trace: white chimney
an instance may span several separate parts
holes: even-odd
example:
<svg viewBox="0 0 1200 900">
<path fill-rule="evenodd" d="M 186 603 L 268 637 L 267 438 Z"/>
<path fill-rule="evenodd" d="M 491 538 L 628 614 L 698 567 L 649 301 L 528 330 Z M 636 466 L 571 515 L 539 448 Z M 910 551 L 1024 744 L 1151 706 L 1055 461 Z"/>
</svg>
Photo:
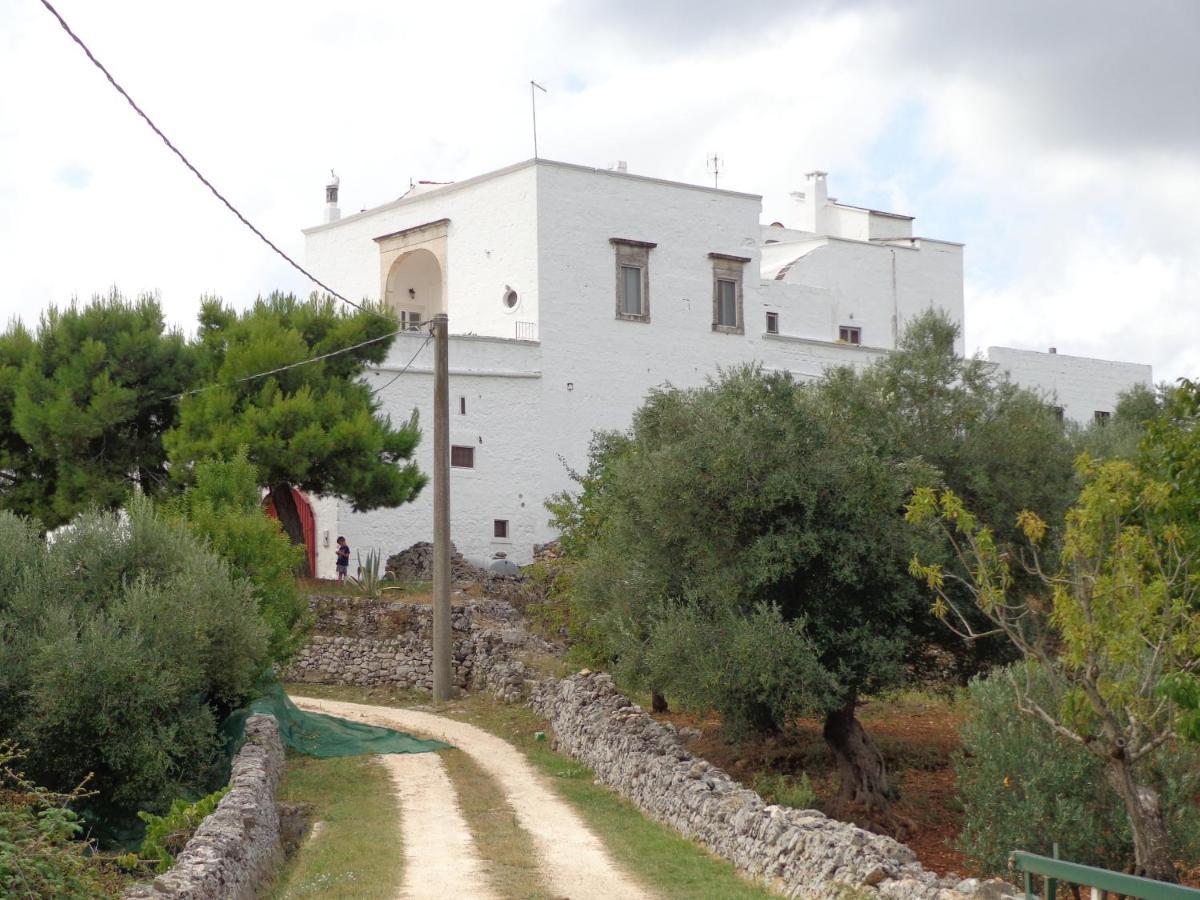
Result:
<svg viewBox="0 0 1200 900">
<path fill-rule="evenodd" d="M 332 223 L 340 220 L 340 211 L 338 205 L 338 197 L 340 180 L 331 168 L 331 178 L 329 182 L 326 186 L 326 202 L 324 219 L 325 223 Z"/>
<path fill-rule="evenodd" d="M 822 171 L 814 171 L 806 174 L 806 184 L 803 192 L 793 192 L 792 197 L 797 201 L 799 220 L 797 224 L 798 229 L 819 234 L 824 234 L 824 212 L 828 201 L 827 186 L 827 173 Z"/>
</svg>

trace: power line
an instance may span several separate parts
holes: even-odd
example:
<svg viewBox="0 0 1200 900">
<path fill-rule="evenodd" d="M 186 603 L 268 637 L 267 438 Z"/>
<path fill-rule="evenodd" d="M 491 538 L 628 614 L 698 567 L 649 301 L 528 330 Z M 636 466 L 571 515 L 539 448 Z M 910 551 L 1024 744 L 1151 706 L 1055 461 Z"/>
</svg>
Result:
<svg viewBox="0 0 1200 900">
<path fill-rule="evenodd" d="M 85 43 L 71 28 L 62 16 L 48 0 L 41 0 L 42 5 L 55 17 L 63 29 L 82 50 L 91 62 L 101 71 L 112 86 L 165 144 L 217 199 L 235 215 L 247 228 L 290 265 L 313 283 L 337 299 L 363 312 L 377 316 L 391 322 L 396 321 L 393 317 L 351 301 L 327 285 L 294 260 L 245 217 L 188 159 L 138 105 L 124 88 L 118 83 L 110 72 L 96 57 Z"/>
<path fill-rule="evenodd" d="M 429 334 L 405 366 L 388 382 L 380 387 L 372 391 L 372 396 L 376 396 L 392 384 L 408 371 L 414 363 L 416 359 L 433 338 L 432 334 Z"/>
<path fill-rule="evenodd" d="M 246 376 L 227 383 L 210 385 L 180 393 L 157 398 L 161 400 L 176 399 L 204 392 L 213 389 L 231 387 L 254 379 L 300 367 L 336 356 L 395 336 L 411 329 L 411 325 L 403 329 L 364 341 L 354 345 L 294 363 Z"/>
</svg>

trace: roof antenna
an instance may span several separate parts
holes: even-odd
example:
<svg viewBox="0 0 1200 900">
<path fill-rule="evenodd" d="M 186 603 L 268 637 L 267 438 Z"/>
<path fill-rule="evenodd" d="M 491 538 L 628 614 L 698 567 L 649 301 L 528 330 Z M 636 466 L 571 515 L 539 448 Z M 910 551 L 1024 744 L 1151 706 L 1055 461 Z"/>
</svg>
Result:
<svg viewBox="0 0 1200 900">
<path fill-rule="evenodd" d="M 714 188 L 717 188 L 719 183 L 720 169 L 722 161 L 715 152 L 711 157 L 706 157 L 706 168 L 712 173 L 714 182 Z"/>
<path fill-rule="evenodd" d="M 532 112 L 533 134 L 534 160 L 538 159 L 537 127 L 536 112 L 536 94 L 535 89 L 543 92 L 547 92 L 546 88 L 531 79 L 529 83 L 531 87 L 531 102 Z"/>
</svg>

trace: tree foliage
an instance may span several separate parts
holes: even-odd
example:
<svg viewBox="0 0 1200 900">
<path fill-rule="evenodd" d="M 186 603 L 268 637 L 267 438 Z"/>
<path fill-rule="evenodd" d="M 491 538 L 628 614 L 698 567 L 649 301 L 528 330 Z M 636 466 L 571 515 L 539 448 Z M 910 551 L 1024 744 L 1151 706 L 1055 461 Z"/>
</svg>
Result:
<svg viewBox="0 0 1200 900">
<path fill-rule="evenodd" d="M 1085 485 L 1078 501 L 1068 512 L 1058 562 L 1040 552 L 1048 530 L 1043 519 L 1026 510 L 1015 520 L 1027 538 L 1026 553 L 1020 557 L 1021 568 L 1042 586 L 1037 593 L 1015 583 L 1013 557 L 998 548 L 994 535 L 953 492 L 918 489 L 907 510 L 912 522 L 937 522 L 968 574 L 963 580 L 937 563 L 912 562 L 912 573 L 924 579 L 938 597 L 934 610 L 968 638 L 979 634 L 962 603 L 963 592 L 948 589 L 956 581 L 994 630 L 1002 635 L 1046 678 L 1052 700 L 1042 703 L 1026 683 L 1014 682 L 1020 710 L 1043 721 L 1061 738 L 1085 748 L 1102 760 L 1106 779 L 1123 802 L 1133 835 L 1137 865 L 1152 878 L 1173 879 L 1174 869 L 1159 800 L 1152 788 L 1139 780 L 1138 764 L 1176 737 L 1174 703 L 1159 685 L 1164 674 L 1193 675 L 1200 670 L 1200 582 L 1195 569 L 1197 547 L 1171 515 L 1172 488 L 1126 461 L 1093 462 L 1084 455 L 1079 462 Z"/>
<path fill-rule="evenodd" d="M 0 338 L 0 507 L 37 518 L 47 530 L 56 527 L 91 505 L 116 508 L 135 484 L 149 495 L 160 493 L 168 483 L 161 435 L 176 422 L 176 394 L 190 385 L 193 376 L 192 355 L 182 335 L 165 327 L 160 305 L 152 296 L 128 301 L 115 292 L 86 304 L 45 311 L 35 334 L 16 323 Z"/>
<path fill-rule="evenodd" d="M 1043 669 L 1017 662 L 1012 670 L 1000 669 L 971 681 L 965 704 L 966 716 L 961 729 L 962 751 L 955 759 L 958 795 L 964 806 L 964 822 L 957 845 L 983 874 L 1006 876 L 1011 851 L 1016 848 L 1049 856 L 1057 844 L 1061 856 L 1074 862 L 1123 871 L 1132 861 L 1132 835 L 1121 799 L 1106 783 L 1103 760 L 1078 743 L 1059 741 L 1046 721 L 1021 713 L 1022 697 L 1016 686 L 1042 707 L 1054 707 L 1054 689 Z M 1200 786 L 1200 754 L 1194 749 L 1166 745 L 1142 760 L 1137 777 L 1152 786 L 1161 799 L 1173 858 L 1191 864 L 1200 858 L 1200 809 L 1193 800 Z"/>
<path fill-rule="evenodd" d="M 636 414 L 630 435 L 597 440 L 581 497 L 558 497 L 553 505 L 567 545 L 584 548 L 572 581 L 578 620 L 585 622 L 595 656 L 630 684 L 659 689 L 692 705 L 720 708 L 730 729 L 781 729 L 801 712 L 852 713 L 857 694 L 881 689 L 902 679 L 910 625 L 923 606 L 902 573 L 913 546 L 898 513 L 908 490 L 928 471 L 881 457 L 861 431 L 790 376 L 743 367 L 698 390 L 656 390 Z M 873 783 L 865 793 L 887 790 L 879 757 Z M 845 788 L 865 803 L 861 783 Z"/>
<path fill-rule="evenodd" d="M 260 615 L 268 628 L 270 659 L 284 662 L 299 650 L 307 636 L 309 623 L 307 604 L 298 590 L 294 573 L 303 557 L 304 550 L 290 541 L 277 520 L 267 515 L 262 506 L 257 472 L 242 449 L 230 460 L 201 460 L 193 470 L 193 482 L 183 493 L 164 502 L 163 509 L 166 517 L 178 519 L 229 564 L 233 574 L 249 581 Z"/>
<path fill-rule="evenodd" d="M 165 437 L 174 476 L 190 480 L 196 462 L 208 458 L 231 458 L 243 448 L 271 493 L 286 531 L 295 543 L 301 543 L 299 523 L 289 488 L 340 496 L 358 510 L 397 506 L 412 500 L 427 480 L 410 460 L 419 438 L 416 416 L 397 427 L 378 415 L 380 404 L 360 377 L 366 364 L 384 361 L 394 324 L 364 312 L 347 313 L 329 297 L 301 301 L 290 295 L 271 294 L 240 314 L 214 300 L 203 303 L 197 349 L 199 370 L 206 389 L 181 400 L 178 426 Z M 354 351 L 244 382 L 245 377 L 313 358 L 371 340 Z"/>
<path fill-rule="evenodd" d="M 85 512 L 47 546 L 30 521 L 0 513 L 0 624 L 0 731 L 29 748 L 27 767 L 31 775 L 55 790 L 68 790 L 89 774 L 104 803 L 96 812 L 106 817 L 113 809 L 162 808 L 172 798 L 212 787 L 224 763 L 216 724 L 249 694 L 267 659 L 267 638 L 249 582 L 232 575 L 227 564 L 183 527 L 162 520 L 147 499 L 134 498 L 125 514 Z"/>
</svg>

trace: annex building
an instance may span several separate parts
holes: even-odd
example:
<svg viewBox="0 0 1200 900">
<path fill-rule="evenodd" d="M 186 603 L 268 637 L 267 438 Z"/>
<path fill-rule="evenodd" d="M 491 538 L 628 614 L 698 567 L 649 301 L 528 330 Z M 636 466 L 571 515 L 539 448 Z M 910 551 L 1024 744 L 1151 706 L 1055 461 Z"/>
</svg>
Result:
<svg viewBox="0 0 1200 900">
<path fill-rule="evenodd" d="M 915 235 L 912 217 L 850 206 L 828 197 L 825 172 L 809 173 L 795 198 L 793 221 L 761 224 L 761 196 L 640 176 L 618 167 L 604 170 L 536 158 L 454 184 L 418 184 L 396 201 L 341 218 L 336 183 L 327 188 L 326 223 L 304 230 L 309 270 L 349 296 L 381 297 L 408 324 L 445 311 L 450 329 L 452 539 L 469 560 L 529 562 L 534 544 L 553 538 L 543 500 L 571 485 L 569 470 L 584 468 L 590 437 L 595 430 L 626 428 L 649 389 L 664 384 L 698 386 L 719 368 L 750 362 L 814 379 L 830 366 L 867 364 L 894 349 L 907 321 L 931 306 L 963 323 L 963 245 Z M 1068 419 L 1084 420 L 1112 411 L 1119 391 L 1151 380 L 1151 367 L 992 347 L 988 355 L 1020 384 L 1057 395 Z M 318 575 L 333 576 L 335 536 L 343 534 L 354 549 L 393 552 L 432 535 L 432 492 L 403 508 L 357 513 L 332 498 L 311 498 Z M 422 330 L 397 337 L 387 362 L 366 376 L 393 421 L 406 420 L 416 408 L 426 429 L 432 421 L 432 348 Z M 432 471 L 432 440 L 425 439 L 415 455 L 423 471 Z"/>
</svg>

